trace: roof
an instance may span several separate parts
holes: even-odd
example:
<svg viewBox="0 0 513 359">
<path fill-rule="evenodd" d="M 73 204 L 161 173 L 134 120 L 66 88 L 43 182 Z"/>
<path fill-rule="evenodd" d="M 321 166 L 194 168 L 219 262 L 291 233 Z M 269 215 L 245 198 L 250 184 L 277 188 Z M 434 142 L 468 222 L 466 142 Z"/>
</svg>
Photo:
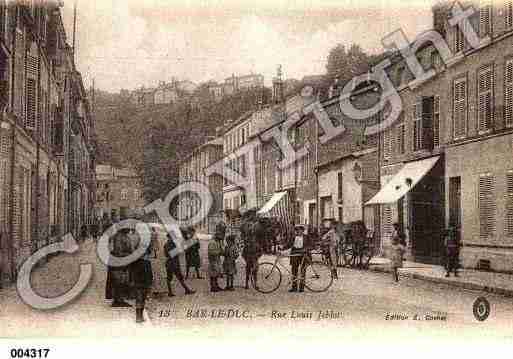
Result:
<svg viewBox="0 0 513 359">
<path fill-rule="evenodd" d="M 206 147 L 211 146 L 221 146 L 221 148 L 224 144 L 223 138 L 222 137 L 218 137 L 214 139 L 213 139 L 202 144 L 196 147 L 192 150 L 190 154 L 187 155 L 184 159 L 179 162 L 179 165 L 181 165 L 187 161 L 196 153 Z"/>
</svg>

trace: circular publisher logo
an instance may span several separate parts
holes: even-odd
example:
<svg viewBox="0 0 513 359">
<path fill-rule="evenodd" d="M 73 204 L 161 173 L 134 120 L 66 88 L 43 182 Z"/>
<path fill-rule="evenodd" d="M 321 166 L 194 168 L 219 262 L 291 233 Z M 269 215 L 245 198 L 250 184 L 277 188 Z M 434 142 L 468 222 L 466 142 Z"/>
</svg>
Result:
<svg viewBox="0 0 513 359">
<path fill-rule="evenodd" d="M 488 300 L 484 297 L 480 297 L 475 300 L 475 301 L 473 305 L 473 313 L 475 318 L 479 321 L 485 321 L 488 317 L 490 313 L 490 304 Z"/>
</svg>

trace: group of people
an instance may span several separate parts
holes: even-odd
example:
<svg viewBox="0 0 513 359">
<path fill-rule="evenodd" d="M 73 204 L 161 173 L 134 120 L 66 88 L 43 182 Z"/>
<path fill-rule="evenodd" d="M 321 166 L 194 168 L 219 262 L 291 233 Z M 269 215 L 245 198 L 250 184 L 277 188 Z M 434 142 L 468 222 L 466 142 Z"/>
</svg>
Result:
<svg viewBox="0 0 513 359">
<path fill-rule="evenodd" d="M 126 300 L 135 298 L 136 316 L 136 322 L 144 322 L 143 314 L 147 297 L 151 294 L 157 295 L 161 292 L 164 284 L 167 288 L 167 295 L 172 298 L 174 295 L 172 282 L 175 277 L 184 289 L 185 295 L 195 294 L 194 290 L 189 287 L 185 281 L 188 277 L 190 268 L 195 269 L 198 280 L 202 279 L 200 272 L 201 263 L 200 252 L 200 244 L 195 235 L 194 228 L 181 228 L 180 231 L 184 241 L 179 241 L 170 234 L 166 234 L 166 239 L 163 245 L 155 228 L 152 228 L 150 242 L 147 246 L 144 254 L 131 263 L 125 266 L 109 265 L 107 274 L 106 289 L 106 299 L 112 299 L 112 307 L 132 307 Z M 141 239 L 133 228 L 122 228 L 110 240 L 110 252 L 112 257 L 122 258 L 130 255 L 140 247 Z M 183 276 L 180 261 L 180 254 L 185 249 L 186 258 L 186 277 Z M 165 277 L 161 274 L 165 271 Z M 112 260 L 109 264 L 113 264 Z"/>
</svg>

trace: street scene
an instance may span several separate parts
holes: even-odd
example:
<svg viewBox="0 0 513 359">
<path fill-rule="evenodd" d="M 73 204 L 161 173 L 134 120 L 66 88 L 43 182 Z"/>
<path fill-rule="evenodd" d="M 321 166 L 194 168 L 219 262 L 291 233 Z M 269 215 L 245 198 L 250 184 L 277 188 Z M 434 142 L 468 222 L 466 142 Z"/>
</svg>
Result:
<svg viewBox="0 0 513 359">
<path fill-rule="evenodd" d="M 399 335 L 414 340 L 449 341 L 456 332 L 459 340 L 509 342 L 513 336 L 513 28 L 513 1 L 382 0 L 370 2 L 339 1 L 261 3 L 209 1 L 193 4 L 128 0 L 123 2 L 40 0 L 0 0 L 0 338 L 114 338 L 257 341 L 333 339 L 391 341 Z M 30 355 L 14 350 L 10 358 Z"/>
</svg>

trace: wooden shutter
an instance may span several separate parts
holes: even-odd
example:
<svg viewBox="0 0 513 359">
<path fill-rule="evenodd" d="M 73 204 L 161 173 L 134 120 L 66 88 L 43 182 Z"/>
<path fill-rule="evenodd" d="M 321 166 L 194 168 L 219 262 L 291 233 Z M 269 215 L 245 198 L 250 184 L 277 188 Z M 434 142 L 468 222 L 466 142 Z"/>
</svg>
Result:
<svg viewBox="0 0 513 359">
<path fill-rule="evenodd" d="M 505 115 L 504 113 L 505 123 L 507 127 L 513 127 L 513 59 L 506 61 L 505 70 L 505 83 L 504 106 Z"/>
<path fill-rule="evenodd" d="M 505 1 L 505 22 L 506 28 L 509 28 L 513 26 L 513 1 Z"/>
<path fill-rule="evenodd" d="M 400 154 L 404 154 L 405 152 L 405 127 L 404 123 L 399 123 L 396 128 L 397 136 L 396 143 L 397 141 L 397 153 Z"/>
<path fill-rule="evenodd" d="M 433 150 L 433 124 L 434 102 L 434 97 L 430 96 L 431 97 L 424 97 L 422 100 L 422 141 L 421 148 L 429 150 Z"/>
<path fill-rule="evenodd" d="M 490 1 L 484 0 L 486 1 L 482 1 L 483 4 L 481 6 L 479 12 L 479 33 L 481 37 L 484 37 L 488 35 L 491 35 L 491 22 L 492 14 Z"/>
<path fill-rule="evenodd" d="M 505 231 L 508 236 L 513 236 L 513 170 L 506 173 L 506 203 L 505 226 Z"/>
<path fill-rule="evenodd" d="M 467 83 L 466 79 L 461 79 L 454 82 L 453 89 L 453 133 L 455 140 L 466 136 L 467 106 Z"/>
<path fill-rule="evenodd" d="M 15 50 L 16 51 L 15 60 L 15 85 L 14 97 L 15 95 L 14 111 L 18 117 L 20 121 L 23 121 L 24 115 L 24 106 L 25 92 L 24 94 L 25 86 L 25 50 L 24 35 L 17 28 L 15 32 L 16 47 Z"/>
<path fill-rule="evenodd" d="M 479 72 L 478 77 L 478 118 L 479 132 L 486 132 L 492 128 L 493 120 L 493 91 L 494 87 L 493 74 L 493 67 L 489 66 Z"/>
<path fill-rule="evenodd" d="M 422 147 L 422 108 L 420 103 L 418 103 L 413 105 L 413 113 L 412 111 L 413 119 L 413 150 L 416 151 L 420 150 Z"/>
<path fill-rule="evenodd" d="M 37 92 L 36 80 L 29 78 L 26 84 L 27 103 L 26 112 L 26 118 L 25 125 L 27 129 L 34 130 L 36 127 L 36 112 L 37 114 L 36 105 L 36 100 Z"/>
<path fill-rule="evenodd" d="M 493 175 L 489 174 L 480 175 L 479 182 L 478 196 L 479 208 L 480 232 L 480 236 L 483 240 L 491 237 L 495 234 L 496 224 L 496 202 L 494 197 L 495 181 Z"/>
<path fill-rule="evenodd" d="M 433 101 L 433 147 L 439 147 L 440 145 L 440 96 L 434 96 Z"/>
<path fill-rule="evenodd" d="M 343 174 L 342 172 L 338 172 L 337 177 L 337 184 L 338 194 L 337 199 L 338 197 L 338 203 L 343 203 Z"/>
</svg>

